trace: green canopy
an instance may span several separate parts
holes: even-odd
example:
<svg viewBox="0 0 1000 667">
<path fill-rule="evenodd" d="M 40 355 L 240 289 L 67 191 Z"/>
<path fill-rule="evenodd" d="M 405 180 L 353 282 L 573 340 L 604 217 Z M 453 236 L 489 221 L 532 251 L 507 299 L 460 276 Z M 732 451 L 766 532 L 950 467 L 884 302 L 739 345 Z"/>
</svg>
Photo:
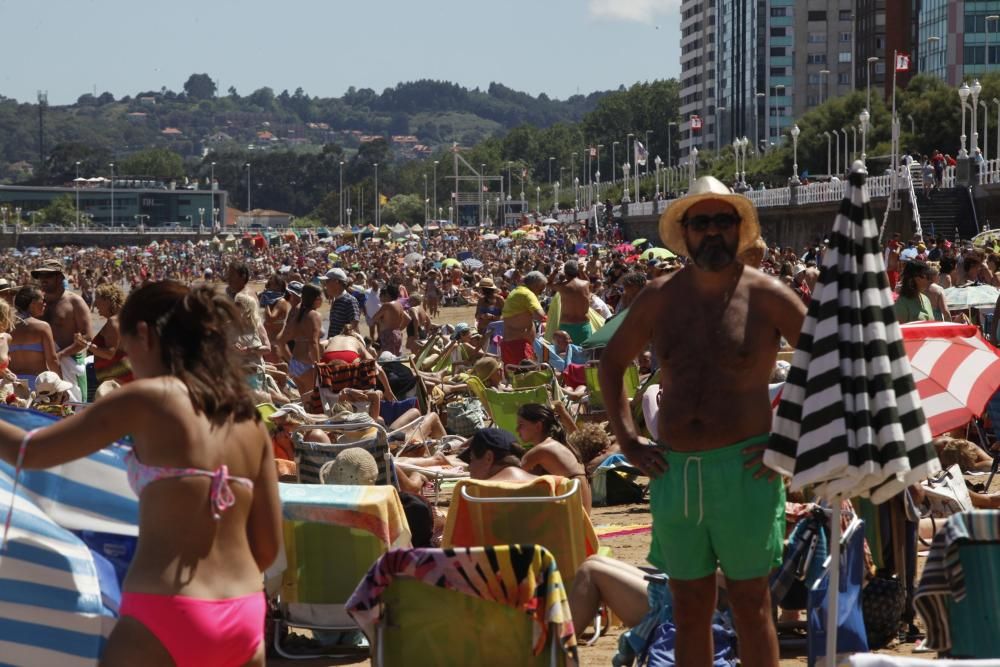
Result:
<svg viewBox="0 0 1000 667">
<path fill-rule="evenodd" d="M 614 334 L 618 329 L 624 320 L 628 310 L 627 308 L 606 321 L 605 325 L 592 334 L 588 339 L 583 342 L 582 347 L 586 349 L 590 349 L 606 347 Z"/>
<path fill-rule="evenodd" d="M 641 257 L 643 260 L 658 259 L 671 259 L 676 257 L 676 255 L 668 249 L 656 247 L 651 247 L 641 253 Z"/>
</svg>

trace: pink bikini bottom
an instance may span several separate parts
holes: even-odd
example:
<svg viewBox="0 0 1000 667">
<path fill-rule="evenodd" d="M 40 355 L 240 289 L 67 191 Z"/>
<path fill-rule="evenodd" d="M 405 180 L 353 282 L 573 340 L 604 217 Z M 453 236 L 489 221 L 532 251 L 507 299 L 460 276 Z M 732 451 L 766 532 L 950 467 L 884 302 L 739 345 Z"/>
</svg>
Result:
<svg viewBox="0 0 1000 667">
<path fill-rule="evenodd" d="M 122 596 L 120 617 L 133 617 L 152 632 L 169 653 L 178 667 L 197 667 L 205 665 L 223 667 L 244 665 L 254 656 L 263 639 L 266 608 L 265 598 L 262 592 L 229 599 L 211 600 L 188 597 L 125 592 Z"/>
</svg>

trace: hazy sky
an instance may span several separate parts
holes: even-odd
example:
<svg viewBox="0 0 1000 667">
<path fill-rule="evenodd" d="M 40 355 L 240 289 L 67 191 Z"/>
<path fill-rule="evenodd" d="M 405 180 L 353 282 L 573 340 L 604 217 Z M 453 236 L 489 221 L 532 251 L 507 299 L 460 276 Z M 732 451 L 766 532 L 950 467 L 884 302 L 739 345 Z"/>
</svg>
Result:
<svg viewBox="0 0 1000 667">
<path fill-rule="evenodd" d="M 222 93 L 234 85 L 242 96 L 262 86 L 293 91 L 300 86 L 311 96 L 340 96 L 351 85 L 381 90 L 398 82 L 426 78 L 450 80 L 471 88 L 497 81 L 516 89 L 558 98 L 679 74 L 679 0 L 407 0 L 176 0 L 156 3 L 145 0 L 0 0 L 1 43 L 4 55 L 0 75 L 0 96 L 33 102 L 38 90 L 47 90 L 50 104 L 72 103 L 83 93 L 109 91 L 118 97 L 165 86 L 179 92 L 191 72 L 206 72 L 216 79 Z"/>
</svg>

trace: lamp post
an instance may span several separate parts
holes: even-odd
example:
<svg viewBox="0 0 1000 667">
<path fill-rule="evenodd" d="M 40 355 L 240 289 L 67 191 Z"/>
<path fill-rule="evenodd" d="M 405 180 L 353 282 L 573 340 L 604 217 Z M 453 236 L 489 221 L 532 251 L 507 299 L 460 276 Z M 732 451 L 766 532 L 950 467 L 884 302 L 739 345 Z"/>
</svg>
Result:
<svg viewBox="0 0 1000 667">
<path fill-rule="evenodd" d="M 780 129 L 780 111 L 785 107 L 776 105 L 775 106 L 775 147 L 776 147 L 781 136 Z M 785 86 L 781 84 L 775 85 L 775 97 L 784 96 L 781 94 L 785 91 Z"/>
<path fill-rule="evenodd" d="M 198 209 L 199 217 L 199 230 L 200 232 L 204 225 L 204 215 L 206 210 L 203 206 Z"/>
<path fill-rule="evenodd" d="M 671 127 L 676 127 L 678 123 L 674 122 L 669 122 L 667 126 L 668 140 L 667 145 L 668 151 L 667 167 L 672 166 L 672 140 Z"/>
<path fill-rule="evenodd" d="M 548 180 L 550 188 L 552 187 L 552 161 L 556 159 L 553 155 L 548 158 Z"/>
<path fill-rule="evenodd" d="M 248 161 L 245 166 L 247 173 L 247 213 L 249 213 L 251 209 L 251 165 Z"/>
<path fill-rule="evenodd" d="M 79 191 L 80 181 L 79 183 L 80 175 L 79 169 L 81 163 L 76 160 L 75 165 L 76 177 L 74 183 L 76 190 L 76 227 L 79 228 L 80 224 L 80 206 Z"/>
<path fill-rule="evenodd" d="M 374 171 L 374 190 L 376 207 L 375 222 L 375 226 L 377 229 L 380 225 L 380 201 L 378 185 L 378 162 L 373 163 Z"/>
<path fill-rule="evenodd" d="M 839 137 L 839 131 L 835 129 L 831 131 L 835 138 L 836 150 L 834 151 L 835 157 L 836 174 L 841 174 L 840 165 L 840 155 L 839 148 L 840 150 Z"/>
<path fill-rule="evenodd" d="M 793 140 L 793 177 L 797 182 L 798 178 L 797 149 L 797 139 L 800 133 L 800 130 L 796 124 L 789 130 Z"/>
<path fill-rule="evenodd" d="M 832 175 L 831 166 L 832 168 L 831 160 L 832 154 L 831 150 L 832 144 L 832 139 L 831 135 L 829 131 L 825 131 L 824 134 L 827 139 L 828 145 L 827 163 L 827 167 L 828 177 Z"/>
<path fill-rule="evenodd" d="M 830 74 L 830 70 L 824 69 L 819 71 L 820 81 L 820 106 L 825 102 L 825 95 L 828 83 L 828 79 L 823 79 Z"/>
<path fill-rule="evenodd" d="M 741 140 L 742 158 L 742 167 L 740 181 L 744 187 L 747 187 L 746 178 L 746 168 L 748 152 L 748 148 L 750 143 L 749 139 L 744 135 Z"/>
<path fill-rule="evenodd" d="M 982 151 L 984 163 L 988 161 L 988 116 L 989 108 L 987 102 L 984 100 L 979 100 L 979 104 L 984 110 L 983 118 Z"/>
<path fill-rule="evenodd" d="M 870 120 L 870 115 L 868 109 L 863 109 L 859 115 L 859 119 L 861 123 L 862 147 L 861 160 L 866 166 L 866 138 L 869 120 Z"/>
<path fill-rule="evenodd" d="M 755 95 L 754 115 L 755 121 L 755 128 L 754 132 L 755 136 L 755 150 L 759 156 L 762 151 L 760 133 L 761 135 L 759 120 L 759 100 L 766 97 L 764 93 L 758 91 Z"/>
<path fill-rule="evenodd" d="M 540 193 L 541 189 L 540 186 L 536 186 L 536 214 L 541 212 L 540 205 Z"/>
<path fill-rule="evenodd" d="M 115 163 L 113 162 L 107 166 L 111 167 L 111 226 L 114 227 L 115 225 Z"/>
<path fill-rule="evenodd" d="M 910 122 L 911 128 L 911 135 L 915 135 L 915 124 L 914 119 L 912 114 L 907 114 L 907 116 Z"/>
<path fill-rule="evenodd" d="M 857 126 L 852 125 L 851 129 L 852 133 L 852 156 L 856 157 L 858 153 L 857 150 Z"/>
<path fill-rule="evenodd" d="M 660 169 L 662 161 L 658 155 L 657 155 L 654 161 L 655 167 L 655 197 L 658 198 L 660 193 Z"/>
<path fill-rule="evenodd" d="M 974 155 L 978 147 L 978 126 L 977 117 L 978 97 L 982 89 L 980 82 L 976 78 L 971 87 L 971 106 L 970 110 L 971 124 L 971 142 L 970 140 L 971 151 Z"/>
<path fill-rule="evenodd" d="M 436 191 L 436 187 L 437 183 L 436 178 L 436 169 L 438 162 L 436 159 L 433 163 L 432 191 L 433 195 L 432 208 L 434 210 L 438 210 L 437 206 Z M 440 216 L 440 213 L 437 214 Z"/>
<path fill-rule="evenodd" d="M 733 146 L 734 154 L 736 163 L 735 170 L 735 177 L 736 183 L 739 183 L 740 177 L 740 148 L 741 144 L 740 139 L 734 138 L 732 146 Z"/>
<path fill-rule="evenodd" d="M 576 180 L 575 164 L 575 160 L 578 152 L 571 152 L 571 173 Z M 523 188 L 523 182 L 522 184 L 522 190 Z"/>
<path fill-rule="evenodd" d="M 560 182 L 556 181 L 553 185 L 554 191 L 554 201 L 553 206 L 554 210 L 559 210 L 559 196 Z"/>
<path fill-rule="evenodd" d="M 212 210 L 213 214 L 213 228 L 218 228 L 219 222 L 218 217 L 221 210 L 215 206 Z"/>
<path fill-rule="evenodd" d="M 345 212 L 347 216 L 347 226 L 349 229 L 351 225 L 350 220 L 352 212 L 352 208 L 350 206 L 346 207 Z"/>
<path fill-rule="evenodd" d="M 344 197 L 343 178 L 343 172 L 344 162 L 339 160 L 339 189 L 338 212 L 338 225 L 343 226 Z M 426 175 L 424 176 L 425 192 L 425 198 L 426 196 Z"/>
<path fill-rule="evenodd" d="M 696 147 L 692 147 L 690 155 L 689 168 L 689 189 L 692 187 L 696 178 L 698 149 Z"/>
<path fill-rule="evenodd" d="M 617 168 L 615 160 L 615 147 L 621 143 L 615 140 L 612 144 L 612 176 L 611 181 L 613 185 L 616 179 L 616 172 Z"/>
<path fill-rule="evenodd" d="M 962 128 L 960 138 L 960 145 L 959 158 L 968 158 L 968 152 L 965 147 L 966 139 L 966 131 L 965 114 L 967 107 L 967 100 L 970 94 L 970 89 L 967 83 L 963 82 L 957 91 L 960 98 L 962 115 Z"/>
<path fill-rule="evenodd" d="M 627 160 L 622 166 L 623 176 L 623 191 L 622 202 L 629 203 L 630 201 L 628 185 L 629 183 L 629 173 L 631 166 Z"/>
<path fill-rule="evenodd" d="M 574 177 L 573 184 L 574 182 L 574 211 L 579 210 L 579 177 Z"/>
<path fill-rule="evenodd" d="M 871 65 L 880 59 L 877 57 L 868 57 L 866 64 L 866 73 L 867 101 L 866 108 L 871 109 Z"/>
</svg>

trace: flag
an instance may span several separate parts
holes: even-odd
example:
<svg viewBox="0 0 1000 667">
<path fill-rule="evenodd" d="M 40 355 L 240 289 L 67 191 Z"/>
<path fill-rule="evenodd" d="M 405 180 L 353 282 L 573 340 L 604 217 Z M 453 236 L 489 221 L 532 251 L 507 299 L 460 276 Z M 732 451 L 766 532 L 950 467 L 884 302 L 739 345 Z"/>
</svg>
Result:
<svg viewBox="0 0 1000 667">
<path fill-rule="evenodd" d="M 595 158 L 597 157 L 597 150 L 594 146 L 589 149 L 590 157 Z"/>
<path fill-rule="evenodd" d="M 692 115 L 690 118 L 690 129 L 693 131 L 700 131 L 702 128 L 702 119 L 697 115 Z"/>
<path fill-rule="evenodd" d="M 487 185 L 483 185 L 482 187 L 482 191 L 485 192 L 489 192 L 489 186 Z"/>
<path fill-rule="evenodd" d="M 636 139 L 634 146 L 635 154 L 635 161 L 636 165 L 645 165 L 648 157 L 648 151 L 644 145 Z"/>
<path fill-rule="evenodd" d="M 910 67 L 910 56 L 907 54 L 897 54 L 895 58 L 895 71 L 898 72 L 909 71 Z"/>
<path fill-rule="evenodd" d="M 387 196 L 383 194 L 379 194 L 379 201 L 380 205 L 386 205 L 388 202 L 388 198 Z"/>
</svg>

